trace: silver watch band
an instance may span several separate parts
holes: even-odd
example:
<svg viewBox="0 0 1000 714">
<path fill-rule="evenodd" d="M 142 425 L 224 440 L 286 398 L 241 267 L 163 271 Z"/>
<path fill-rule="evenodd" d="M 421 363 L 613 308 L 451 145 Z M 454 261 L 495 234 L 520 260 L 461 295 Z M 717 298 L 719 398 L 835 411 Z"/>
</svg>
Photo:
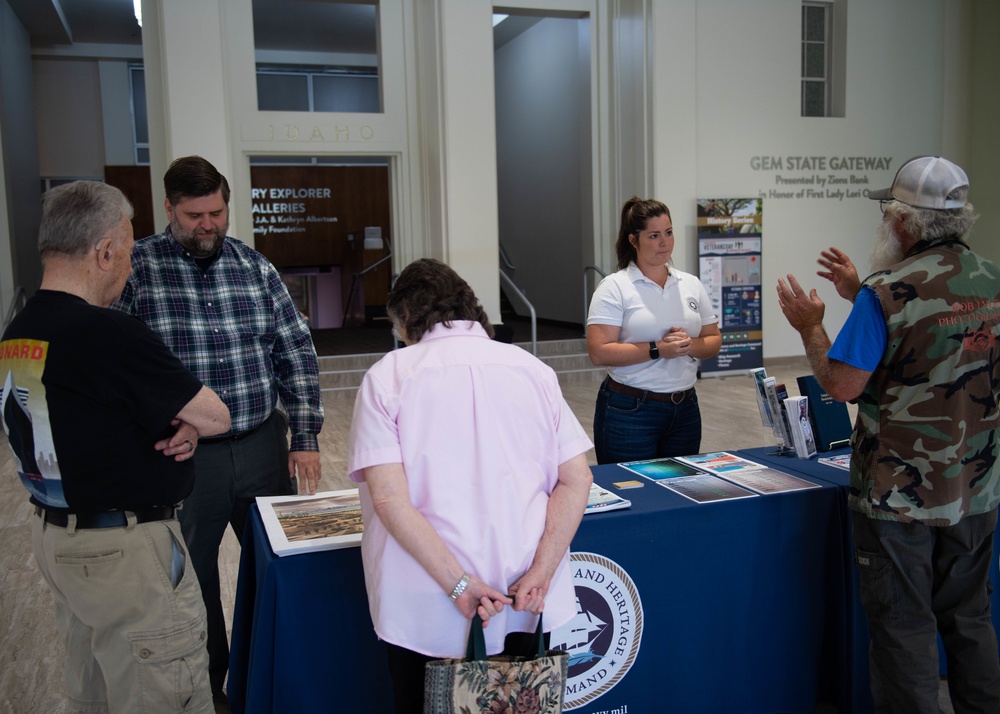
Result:
<svg viewBox="0 0 1000 714">
<path fill-rule="evenodd" d="M 454 601 L 465 591 L 470 581 L 470 575 L 465 572 L 452 591 L 449 596 Z"/>
</svg>

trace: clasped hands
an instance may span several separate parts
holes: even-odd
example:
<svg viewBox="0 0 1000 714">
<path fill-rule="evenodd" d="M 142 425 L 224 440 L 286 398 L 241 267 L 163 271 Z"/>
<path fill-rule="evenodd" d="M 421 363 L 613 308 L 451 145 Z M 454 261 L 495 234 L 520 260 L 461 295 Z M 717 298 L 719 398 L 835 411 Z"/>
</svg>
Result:
<svg viewBox="0 0 1000 714">
<path fill-rule="evenodd" d="M 658 343 L 658 347 L 661 358 L 674 358 L 678 357 L 689 356 L 693 343 L 692 339 L 682 327 L 671 327 Z"/>
<path fill-rule="evenodd" d="M 465 590 L 454 602 L 465 618 L 470 619 L 478 612 L 484 628 L 488 625 L 489 619 L 501 612 L 505 606 L 512 605 L 515 611 L 528 611 L 534 614 L 539 614 L 543 611 L 548 587 L 548 583 L 535 582 L 528 572 L 509 588 L 509 593 L 504 593 L 488 585 L 476 576 L 471 574 L 469 583 Z"/>
</svg>

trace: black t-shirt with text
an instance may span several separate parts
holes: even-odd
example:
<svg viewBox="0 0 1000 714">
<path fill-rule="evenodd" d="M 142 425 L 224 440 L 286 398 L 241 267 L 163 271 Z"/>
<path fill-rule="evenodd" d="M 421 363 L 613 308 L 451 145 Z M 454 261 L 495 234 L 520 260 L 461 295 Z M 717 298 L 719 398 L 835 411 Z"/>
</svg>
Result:
<svg viewBox="0 0 1000 714">
<path fill-rule="evenodd" d="M 178 462 L 154 449 L 154 443 L 175 433 L 170 421 L 200 390 L 201 384 L 142 321 L 117 311 L 91 306 L 82 299 L 63 292 L 40 290 L 11 322 L 0 343 L 0 372 L 3 416 L 11 447 L 19 463 L 19 475 L 35 502 L 47 507 L 83 512 L 123 509 L 132 510 L 178 503 L 191 492 L 195 478 L 192 461 Z"/>
</svg>

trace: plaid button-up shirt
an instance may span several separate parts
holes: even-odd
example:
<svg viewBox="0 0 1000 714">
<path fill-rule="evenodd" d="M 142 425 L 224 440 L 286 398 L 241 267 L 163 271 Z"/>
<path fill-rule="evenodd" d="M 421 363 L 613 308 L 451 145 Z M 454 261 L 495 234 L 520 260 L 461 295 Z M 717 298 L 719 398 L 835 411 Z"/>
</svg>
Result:
<svg viewBox="0 0 1000 714">
<path fill-rule="evenodd" d="M 196 263 L 194 257 L 172 238 L 169 228 L 163 233 L 137 241 L 132 256 L 133 272 L 114 307 L 142 319 L 204 384 L 214 390 L 230 410 L 233 434 L 258 427 L 276 409 L 279 398 L 289 417 L 292 451 L 318 451 L 317 436 L 324 422 L 318 375 L 318 363 L 310 333 L 274 266 L 264 256 L 234 238 L 226 237 L 220 255 L 205 272 Z"/>
</svg>

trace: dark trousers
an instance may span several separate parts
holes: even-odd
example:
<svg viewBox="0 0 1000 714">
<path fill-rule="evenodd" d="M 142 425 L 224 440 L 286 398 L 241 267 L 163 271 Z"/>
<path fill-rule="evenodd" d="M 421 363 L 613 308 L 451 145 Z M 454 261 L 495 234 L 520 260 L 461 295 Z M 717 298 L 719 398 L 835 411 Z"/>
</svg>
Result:
<svg viewBox="0 0 1000 714">
<path fill-rule="evenodd" d="M 604 380 L 597 396 L 593 427 L 596 458 L 599 464 L 617 463 L 699 453 L 702 433 L 702 422 L 696 393 L 677 404 L 667 401 L 656 401 L 611 391 Z"/>
<path fill-rule="evenodd" d="M 1000 661 L 996 634 L 991 619 L 989 574 L 998 512 L 993 512 L 967 517 L 954 526 L 938 527 L 871 519 L 852 512 L 852 526 L 859 574 L 860 595 L 867 614 L 872 637 L 870 653 L 871 685 L 878 713 L 938 714 L 939 665 L 936 634 L 940 633 L 947 659 L 949 690 L 955 714 L 1000 713 Z"/>
<path fill-rule="evenodd" d="M 387 643 L 388 659 L 395 703 L 395 714 L 422 714 L 424 710 L 424 673 L 427 662 L 440 658 L 431 657 L 394 645 Z M 510 633 L 505 638 L 503 654 L 513 656 L 537 656 L 537 641 L 534 633 Z M 548 649 L 550 636 L 546 632 L 544 646 Z"/>
<path fill-rule="evenodd" d="M 220 545 L 227 525 L 231 525 L 237 538 L 241 541 L 249 508 L 257 495 L 287 495 L 293 492 L 288 467 L 287 418 L 280 411 L 276 411 L 252 433 L 240 439 L 200 443 L 193 457 L 196 473 L 194 490 L 184 501 L 178 517 L 201 588 L 206 610 L 210 679 L 213 691 L 221 691 L 228 671 L 229 651 L 223 607 L 221 600 L 218 562 Z"/>
</svg>

